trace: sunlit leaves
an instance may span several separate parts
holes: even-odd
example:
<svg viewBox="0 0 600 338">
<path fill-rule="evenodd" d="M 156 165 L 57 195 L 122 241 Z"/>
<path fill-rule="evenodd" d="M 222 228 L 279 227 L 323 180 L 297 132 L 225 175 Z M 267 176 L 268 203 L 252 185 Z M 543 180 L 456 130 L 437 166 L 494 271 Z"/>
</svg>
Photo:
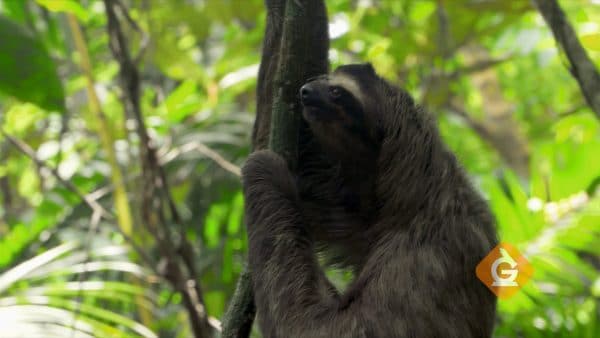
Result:
<svg viewBox="0 0 600 338">
<path fill-rule="evenodd" d="M 155 47 L 152 51 L 154 61 L 159 68 L 167 75 L 175 79 L 190 79 L 199 80 L 203 78 L 204 72 L 191 55 L 192 51 L 179 48 L 178 45 L 178 38 L 167 33 L 165 35 L 157 38 Z"/>
<path fill-rule="evenodd" d="M 88 11 L 78 2 L 74 0 L 37 0 L 35 1 L 49 10 L 55 12 L 65 12 L 73 14 L 80 20 L 84 22 L 89 18 Z"/>
<path fill-rule="evenodd" d="M 4 114 L 3 128 L 7 132 L 19 136 L 23 135 L 32 130 L 37 122 L 45 116 L 45 112 L 37 106 L 29 103 L 22 104 L 16 104 L 11 106 Z"/>
<path fill-rule="evenodd" d="M 153 338 L 157 336 L 153 331 L 122 313 L 117 313 L 107 309 L 107 305 L 112 304 L 136 305 L 152 308 L 155 296 L 143 287 L 120 281 L 68 281 L 82 273 L 90 274 L 99 269 L 110 272 L 136 276 L 143 279 L 148 276 L 148 272 L 139 266 L 129 262 L 118 260 L 127 252 L 116 246 L 96 246 L 94 255 L 76 242 L 67 242 L 44 252 L 0 274 L 0 336 L 36 336 L 41 332 L 45 332 L 45 337 L 89 337 L 108 336 Z M 81 301 L 82 294 L 86 296 L 86 302 Z"/>
<path fill-rule="evenodd" d="M 588 112 L 564 117 L 555 123 L 553 129 L 555 133 L 556 141 L 560 143 L 570 140 L 578 144 L 582 144 L 590 142 L 594 142 L 594 138 L 598 138 L 600 134 L 600 124 L 594 115 L 588 111 Z"/>
<path fill-rule="evenodd" d="M 536 269 L 532 282 L 527 284 L 520 293 L 511 299 L 499 303 L 502 324 L 497 327 L 496 334 L 500 336 L 511 336 L 516 331 L 523 332 L 525 337 L 596 337 L 598 318 L 596 312 L 595 301 L 592 297 L 596 291 L 598 274 L 596 268 L 589 262 L 600 255 L 600 230 L 598 226 L 600 222 L 600 198 L 596 197 L 581 210 L 572 210 L 558 221 L 548 223 L 538 232 L 531 232 L 527 238 L 522 238 L 520 246 Z M 526 225 L 517 223 L 502 226 L 506 230 L 512 232 Z M 517 204 L 512 208 L 520 208 Z"/>
<path fill-rule="evenodd" d="M 595 33 L 597 34 L 590 34 L 582 36 L 581 39 L 582 44 L 587 48 L 594 51 L 600 51 L 600 33 Z"/>
<path fill-rule="evenodd" d="M 37 205 L 35 212 L 30 215 L 31 220 L 27 222 L 19 222 L 11 225 L 10 231 L 0 238 L 0 269 L 5 267 L 15 260 L 18 255 L 34 241 L 35 241 L 42 232 L 56 225 L 59 221 L 61 216 L 65 214 L 61 207 L 47 198 Z"/>
<path fill-rule="evenodd" d="M 531 180 L 532 194 L 541 198 L 548 196 L 553 200 L 560 199 L 583 190 L 586 190 L 589 184 L 600 175 L 600 157 L 597 156 L 600 145 L 600 140 L 596 139 L 586 143 L 567 142 L 554 144 L 544 144 L 539 146 L 533 158 L 532 166 L 533 170 Z"/>
<path fill-rule="evenodd" d="M 231 201 L 225 201 L 221 203 L 213 203 L 208 211 L 204 225 L 204 234 L 206 243 L 208 247 L 215 247 L 219 242 L 223 232 L 227 233 L 230 236 L 236 235 L 240 231 L 243 209 L 243 198 L 241 192 L 237 192 Z"/>
<path fill-rule="evenodd" d="M 167 120 L 173 122 L 180 121 L 191 114 L 199 111 L 202 106 L 203 101 L 201 96 L 198 92 L 198 89 L 195 81 L 189 80 L 183 82 L 176 88 L 175 88 L 159 107 L 161 114 L 162 112 Z"/>
</svg>

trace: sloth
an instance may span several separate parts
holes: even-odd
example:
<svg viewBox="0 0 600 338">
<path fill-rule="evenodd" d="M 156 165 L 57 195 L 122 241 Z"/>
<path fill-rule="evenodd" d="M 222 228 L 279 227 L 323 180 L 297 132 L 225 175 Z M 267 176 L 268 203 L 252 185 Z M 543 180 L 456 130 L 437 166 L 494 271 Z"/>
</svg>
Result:
<svg viewBox="0 0 600 338">
<path fill-rule="evenodd" d="M 450 150 L 444 145 L 433 119 L 415 103 L 409 94 L 395 87 L 376 74 L 371 64 L 343 65 L 330 74 L 314 77 L 301 87 L 299 94 L 309 137 L 301 137 L 298 169 L 291 171 L 280 156 L 268 150 L 260 150 L 250 155 L 242 171 L 242 182 L 246 205 L 246 217 L 249 242 L 249 266 L 260 328 L 265 337 L 396 337 L 433 338 L 440 337 L 491 337 L 495 316 L 496 298 L 476 277 L 475 266 L 497 243 L 494 220 L 484 200 L 471 185 L 465 173 Z M 325 275 L 319 257 L 326 257 L 326 263 L 347 267 L 353 271 L 353 279 L 344 290 L 337 290 Z"/>
</svg>

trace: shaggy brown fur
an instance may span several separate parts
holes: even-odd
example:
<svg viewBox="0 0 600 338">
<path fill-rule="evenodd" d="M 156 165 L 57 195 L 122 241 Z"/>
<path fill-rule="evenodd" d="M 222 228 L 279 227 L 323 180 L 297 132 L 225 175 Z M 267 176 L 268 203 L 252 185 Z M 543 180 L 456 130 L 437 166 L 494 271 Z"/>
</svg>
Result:
<svg viewBox="0 0 600 338">
<path fill-rule="evenodd" d="M 302 138 L 299 170 L 293 174 L 278 155 L 266 150 L 253 153 L 242 170 L 249 240 L 249 262 L 261 330 L 265 337 L 356 337 L 475 338 L 491 336 L 497 300 L 475 276 L 475 266 L 497 243 L 493 219 L 484 201 L 471 186 L 453 154 L 445 147 L 431 118 L 415 104 L 410 96 L 377 76 L 370 65 L 349 65 L 338 68 L 334 73 L 314 79 L 306 84 L 301 91 L 305 119 L 310 127 Z M 325 252 L 331 263 L 347 266 L 355 270 L 355 278 L 344 292 L 337 291 L 326 278 L 316 259 L 317 252 Z"/>
</svg>

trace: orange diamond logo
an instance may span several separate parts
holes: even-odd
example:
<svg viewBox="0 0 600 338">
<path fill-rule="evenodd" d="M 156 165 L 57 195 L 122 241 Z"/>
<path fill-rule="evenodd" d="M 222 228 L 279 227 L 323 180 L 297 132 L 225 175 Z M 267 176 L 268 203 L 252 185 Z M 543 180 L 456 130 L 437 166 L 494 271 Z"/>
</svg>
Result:
<svg viewBox="0 0 600 338">
<path fill-rule="evenodd" d="M 532 266 L 524 256 L 513 246 L 507 243 L 500 243 L 476 266 L 476 276 L 500 299 L 508 299 L 521 289 L 521 287 L 527 283 L 533 274 L 534 270 Z"/>
</svg>

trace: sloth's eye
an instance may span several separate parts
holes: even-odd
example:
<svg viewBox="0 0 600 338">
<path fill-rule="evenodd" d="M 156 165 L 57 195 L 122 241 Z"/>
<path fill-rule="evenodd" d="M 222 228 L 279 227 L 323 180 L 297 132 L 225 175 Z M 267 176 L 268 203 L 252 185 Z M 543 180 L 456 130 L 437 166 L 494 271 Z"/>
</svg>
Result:
<svg viewBox="0 0 600 338">
<path fill-rule="evenodd" d="M 335 98 L 339 98 L 342 94 L 342 90 L 340 87 L 334 86 L 329 89 L 330 96 L 335 99 Z"/>
</svg>

